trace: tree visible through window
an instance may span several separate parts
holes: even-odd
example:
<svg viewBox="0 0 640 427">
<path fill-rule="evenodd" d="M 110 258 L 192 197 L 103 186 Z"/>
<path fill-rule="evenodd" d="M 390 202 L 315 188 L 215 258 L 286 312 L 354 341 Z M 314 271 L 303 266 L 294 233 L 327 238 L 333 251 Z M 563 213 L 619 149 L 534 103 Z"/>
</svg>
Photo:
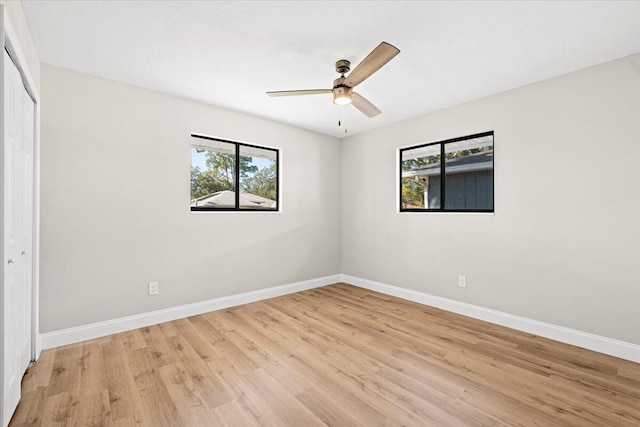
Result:
<svg viewBox="0 0 640 427">
<path fill-rule="evenodd" d="M 493 189 L 494 148 L 493 131 L 479 134 L 405 148 L 400 150 L 400 211 L 492 212 L 494 208 Z"/>
<path fill-rule="evenodd" d="M 195 139 L 191 149 L 191 210 L 257 210 L 278 211 L 278 150 L 246 144 L 193 135 Z"/>
</svg>

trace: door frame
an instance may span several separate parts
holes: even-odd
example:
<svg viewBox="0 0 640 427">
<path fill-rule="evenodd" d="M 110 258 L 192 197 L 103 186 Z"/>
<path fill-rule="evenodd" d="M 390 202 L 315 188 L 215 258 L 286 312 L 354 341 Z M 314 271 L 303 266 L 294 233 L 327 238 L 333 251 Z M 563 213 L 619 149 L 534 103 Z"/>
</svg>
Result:
<svg viewBox="0 0 640 427">
<path fill-rule="evenodd" d="M 33 198 L 33 234 L 32 279 L 31 344 L 31 360 L 35 361 L 39 358 L 41 351 L 41 340 L 39 332 L 39 309 L 40 249 L 40 93 L 30 68 L 4 5 L 0 5 L 0 39 L 11 57 L 22 78 L 25 89 L 34 102 L 34 122 L 33 181 L 34 185 Z M 4 97 L 0 97 L 0 140 L 0 162 L 4 162 Z M 0 244 L 0 300 L 4 291 L 4 282 L 3 284 L 5 262 L 4 245 Z M 4 377 L 4 331 L 0 329 L 0 372 Z M 0 85 L 4 85 L 4 78 L 5 62 L 4 55 L 0 55 Z M 0 224 L 4 224 L 4 197 L 0 197 Z M 0 174 L 0 196 L 3 192 L 4 186 L 4 174 Z M 4 230 L 0 225 L 0 242 L 4 239 Z"/>
</svg>

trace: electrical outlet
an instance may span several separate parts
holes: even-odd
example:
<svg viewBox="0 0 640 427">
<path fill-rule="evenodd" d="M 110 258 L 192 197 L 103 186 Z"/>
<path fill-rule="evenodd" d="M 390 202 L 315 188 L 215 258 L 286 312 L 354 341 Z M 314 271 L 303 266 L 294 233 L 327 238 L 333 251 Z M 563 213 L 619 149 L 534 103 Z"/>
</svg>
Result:
<svg viewBox="0 0 640 427">
<path fill-rule="evenodd" d="M 149 295 L 157 295 L 159 292 L 159 283 L 157 282 L 149 282 L 148 287 L 148 291 Z"/>
<path fill-rule="evenodd" d="M 466 276 L 464 276 L 460 275 L 459 277 L 458 275 L 458 286 L 464 288 L 468 287 L 467 286 L 467 280 Z"/>
</svg>

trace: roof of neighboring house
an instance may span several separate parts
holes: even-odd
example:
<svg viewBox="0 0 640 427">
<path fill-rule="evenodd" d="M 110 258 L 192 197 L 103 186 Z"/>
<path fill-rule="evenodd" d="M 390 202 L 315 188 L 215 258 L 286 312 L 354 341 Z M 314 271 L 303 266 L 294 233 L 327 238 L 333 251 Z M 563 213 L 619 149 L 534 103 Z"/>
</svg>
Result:
<svg viewBox="0 0 640 427">
<path fill-rule="evenodd" d="M 191 206 L 221 208 L 235 207 L 235 191 L 224 190 L 191 200 Z M 276 202 L 270 199 L 249 193 L 243 193 L 241 192 L 239 196 L 240 202 L 240 208 L 263 209 L 271 209 L 276 207 Z"/>
<path fill-rule="evenodd" d="M 450 160 L 446 160 L 445 166 L 446 168 L 446 173 L 463 173 L 484 170 L 489 170 L 493 168 L 493 151 L 488 151 L 469 155 Z M 427 176 L 440 175 L 440 163 L 435 163 L 430 165 L 407 170 L 402 172 L 402 177 L 405 178 L 419 176 Z"/>
</svg>

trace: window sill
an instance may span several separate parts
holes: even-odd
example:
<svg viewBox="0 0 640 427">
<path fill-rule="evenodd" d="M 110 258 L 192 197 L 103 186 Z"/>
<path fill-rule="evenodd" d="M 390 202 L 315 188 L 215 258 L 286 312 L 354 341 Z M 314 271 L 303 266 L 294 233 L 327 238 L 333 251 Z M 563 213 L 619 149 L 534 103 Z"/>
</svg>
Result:
<svg viewBox="0 0 640 427">
<path fill-rule="evenodd" d="M 473 212 L 451 211 L 404 211 L 396 210 L 396 214 L 407 214 L 430 215 L 470 215 L 491 216 L 495 216 L 497 212 Z"/>
<path fill-rule="evenodd" d="M 270 215 L 281 214 L 282 210 L 273 211 L 271 210 L 212 210 L 191 210 L 190 208 L 189 213 L 197 215 L 206 214 L 204 215 L 211 214 L 234 214 L 243 213 L 262 214 L 266 214 Z"/>
</svg>

